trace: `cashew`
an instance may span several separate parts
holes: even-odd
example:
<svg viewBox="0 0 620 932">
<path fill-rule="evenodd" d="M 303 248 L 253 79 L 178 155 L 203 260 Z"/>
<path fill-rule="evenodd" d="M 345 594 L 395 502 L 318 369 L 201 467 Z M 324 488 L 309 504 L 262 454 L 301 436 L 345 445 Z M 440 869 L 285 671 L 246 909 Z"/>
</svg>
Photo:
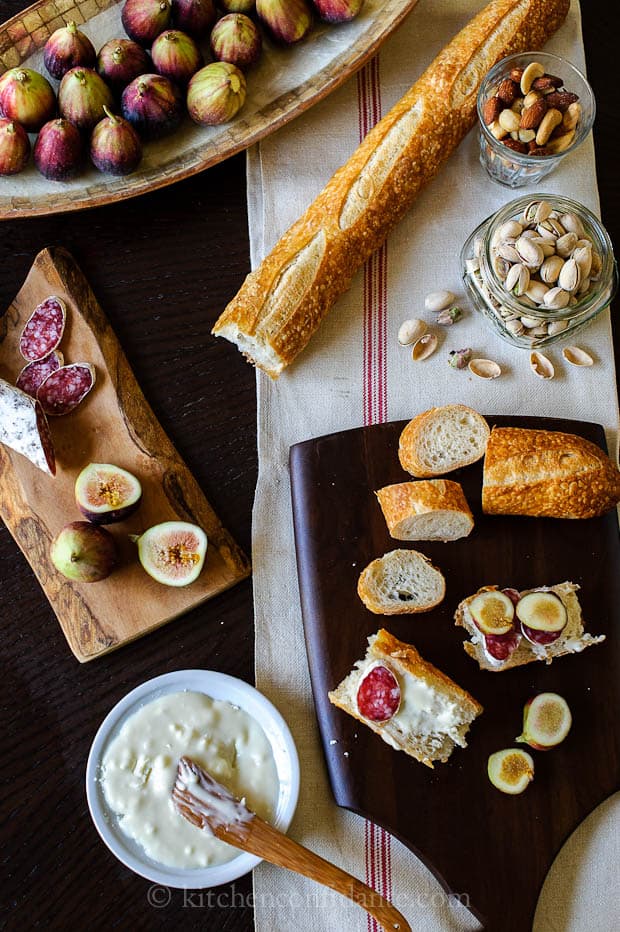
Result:
<svg viewBox="0 0 620 932">
<path fill-rule="evenodd" d="M 533 61 L 525 69 L 521 78 L 520 85 L 521 92 L 525 97 L 530 91 L 533 83 L 537 78 L 542 77 L 545 73 L 544 67 L 538 62 Z"/>
<path fill-rule="evenodd" d="M 581 113 L 582 109 L 580 104 L 578 102 L 574 102 L 569 105 L 563 117 L 563 127 L 568 131 L 576 129 L 578 123 L 581 117 Z"/>
<path fill-rule="evenodd" d="M 489 125 L 488 128 L 491 133 L 497 140 L 502 140 L 507 134 L 508 136 L 508 131 L 504 129 L 498 121 L 495 121 Z"/>
<path fill-rule="evenodd" d="M 562 113 L 555 108 L 551 108 L 546 113 L 538 128 L 536 135 L 536 144 L 539 146 L 545 146 L 555 128 L 562 123 L 563 117 Z"/>
<path fill-rule="evenodd" d="M 547 145 L 549 152 L 556 154 L 563 152 L 572 144 L 575 136 L 575 130 L 573 129 L 567 133 L 551 140 Z"/>
</svg>

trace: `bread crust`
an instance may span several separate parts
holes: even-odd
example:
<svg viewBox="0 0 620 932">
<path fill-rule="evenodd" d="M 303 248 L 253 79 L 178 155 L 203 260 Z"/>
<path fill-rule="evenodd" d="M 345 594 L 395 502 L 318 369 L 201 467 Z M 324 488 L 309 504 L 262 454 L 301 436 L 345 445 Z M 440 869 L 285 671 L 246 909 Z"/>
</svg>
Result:
<svg viewBox="0 0 620 932">
<path fill-rule="evenodd" d="M 427 556 L 417 551 L 392 551 L 372 561 L 361 573 L 358 580 L 357 591 L 360 598 L 368 609 L 375 614 L 389 615 L 410 614 L 415 614 L 429 611 L 443 601 L 446 589 L 445 578 L 439 568 L 435 566 Z M 375 574 L 383 568 L 383 563 L 386 559 L 398 553 L 412 553 L 422 560 L 440 576 L 442 585 L 437 599 L 422 605 L 413 605 L 407 601 L 386 607 L 384 603 L 375 598 L 373 581 Z"/>
<path fill-rule="evenodd" d="M 493 0 L 444 48 L 421 77 L 374 128 L 296 223 L 287 231 L 257 269 L 248 275 L 238 294 L 229 303 L 211 331 L 236 343 L 249 359 L 275 379 L 303 349 L 336 299 L 349 288 L 355 272 L 382 243 L 412 204 L 423 185 L 429 182 L 476 121 L 476 94 L 483 75 L 501 58 L 513 52 L 541 48 L 566 18 L 570 0 Z"/>
<path fill-rule="evenodd" d="M 435 479 L 400 483 L 387 486 L 375 491 L 391 536 L 397 540 L 420 539 L 408 537 L 398 531 L 402 522 L 412 517 L 444 511 L 457 513 L 467 518 L 470 523 L 469 532 L 473 527 L 474 521 L 469 505 L 460 484 L 451 480 Z"/>
<path fill-rule="evenodd" d="M 429 470 L 420 457 L 418 451 L 418 446 L 427 426 L 444 411 L 449 412 L 465 412 L 472 416 L 486 432 L 488 438 L 489 430 L 485 420 L 480 414 L 470 407 L 460 404 L 454 404 L 434 407 L 418 414 L 408 423 L 401 433 L 399 441 L 399 459 L 403 469 L 419 479 L 435 477 L 440 474 L 451 472 L 477 461 L 485 454 L 483 449 L 478 456 L 459 461 L 448 469 L 442 468 L 441 473 Z"/>
<path fill-rule="evenodd" d="M 543 517 L 578 519 L 600 516 L 620 501 L 620 473 L 603 451 L 597 446 L 581 437 L 569 433 L 508 427 L 494 427 L 487 445 L 483 474 L 482 507 L 486 514 L 525 515 Z"/>
<path fill-rule="evenodd" d="M 567 623 L 560 636 L 557 640 L 546 646 L 532 644 L 523 636 L 519 645 L 504 662 L 493 662 L 484 649 L 484 637 L 475 625 L 468 612 L 468 606 L 481 591 L 498 590 L 499 586 L 484 586 L 477 593 L 463 600 L 458 606 L 455 613 L 455 625 L 464 627 L 472 637 L 472 641 L 464 641 L 463 646 L 466 653 L 479 663 L 480 669 L 492 672 L 499 672 L 532 662 L 541 661 L 550 664 L 555 658 L 581 652 L 585 648 L 605 641 L 605 635 L 594 636 L 584 632 L 584 627 L 581 609 L 576 593 L 580 587 L 576 584 L 568 581 L 550 586 L 542 586 L 519 593 L 523 596 L 531 592 L 546 591 L 555 593 L 564 605 L 567 613 Z"/>
<path fill-rule="evenodd" d="M 364 661 L 359 661 L 355 668 L 335 689 L 327 694 L 332 703 L 372 730 L 391 746 L 408 754 L 432 769 L 435 761 L 446 762 L 457 743 L 449 736 L 437 733 L 436 747 L 430 748 L 418 735 L 408 739 L 387 721 L 383 723 L 370 721 L 361 716 L 351 696 L 356 691 L 364 674 L 364 666 L 367 661 L 378 661 L 386 665 L 398 678 L 409 677 L 422 681 L 433 689 L 439 692 L 458 707 L 462 718 L 459 739 L 461 746 L 466 747 L 464 736 L 473 720 L 483 711 L 482 705 L 435 666 L 424 660 L 414 646 L 400 641 L 383 628 L 369 638 L 369 646 Z"/>
</svg>

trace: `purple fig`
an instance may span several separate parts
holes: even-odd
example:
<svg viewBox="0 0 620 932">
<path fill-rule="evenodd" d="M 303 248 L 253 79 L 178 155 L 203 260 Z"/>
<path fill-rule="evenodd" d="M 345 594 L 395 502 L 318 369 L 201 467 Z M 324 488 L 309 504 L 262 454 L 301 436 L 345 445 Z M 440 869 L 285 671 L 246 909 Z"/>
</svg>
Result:
<svg viewBox="0 0 620 932">
<path fill-rule="evenodd" d="M 166 77 L 154 74 L 147 74 L 137 78 L 124 90 L 121 100 L 122 116 L 129 121 L 143 139 L 148 140 L 159 138 L 174 131 L 180 123 L 183 115 L 183 102 L 181 93 L 175 85 Z"/>
<path fill-rule="evenodd" d="M 56 97 L 52 87 L 45 77 L 30 69 L 18 67 L 6 72 L 0 80 L 0 113 L 8 119 L 19 122 L 27 132 L 37 132 L 41 126 L 53 116 L 56 109 Z"/>
<path fill-rule="evenodd" d="M 228 62 L 235 65 L 242 70 L 246 70 L 258 61 L 262 47 L 262 40 L 259 30 L 253 21 L 244 14 L 232 13 L 221 18 L 212 31 L 210 40 L 212 53 L 217 60 Z"/>
<path fill-rule="evenodd" d="M 246 95 L 246 83 L 244 75 L 236 66 L 226 62 L 215 62 L 206 66 L 196 73 L 188 85 L 187 106 L 190 117 L 195 122 L 202 125 L 212 125 L 224 123 L 232 119 L 244 104 Z"/>
<path fill-rule="evenodd" d="M 250 14 L 255 8 L 256 4 L 256 0 L 218 0 L 220 7 L 228 13 L 239 13 Z"/>
<path fill-rule="evenodd" d="M 81 130 L 87 132 L 91 131 L 104 115 L 104 106 L 112 108 L 114 104 L 112 92 L 99 75 L 92 69 L 77 67 L 67 72 L 61 81 L 58 94 L 59 109 L 62 117 L 68 120 Z"/>
<path fill-rule="evenodd" d="M 312 0 L 313 5 L 322 20 L 326 22 L 335 24 L 348 22 L 355 18 L 359 13 L 363 5 L 364 0 Z"/>
<path fill-rule="evenodd" d="M 142 158 L 142 144 L 136 131 L 128 121 L 111 113 L 108 108 L 104 107 L 106 115 L 95 127 L 92 133 L 90 143 L 90 154 L 92 162 L 99 171 L 115 175 L 127 175 L 136 169 Z"/>
<path fill-rule="evenodd" d="M 151 54 L 154 66 L 158 73 L 168 78 L 181 86 L 187 85 L 190 79 L 203 64 L 203 57 L 195 42 L 189 35 L 177 30 L 167 30 L 156 39 L 151 49 Z"/>
<path fill-rule="evenodd" d="M 142 489 L 139 480 L 131 473 L 117 466 L 109 464 L 90 463 L 78 475 L 75 485 L 75 497 L 77 506 L 85 517 L 92 523 L 97 525 L 115 523 L 131 516 L 139 507 L 142 496 Z"/>
<path fill-rule="evenodd" d="M 306 0 L 256 0 L 256 11 L 259 17 L 275 40 L 287 44 L 292 44 L 301 40 L 310 29 L 312 22 L 312 15 L 310 7 Z"/>
<path fill-rule="evenodd" d="M 76 521 L 64 527 L 54 539 L 51 546 L 50 556 L 54 567 L 68 579 L 83 583 L 90 583 L 102 580 L 109 576 L 116 563 L 116 550 L 113 536 L 109 532 L 86 521 Z"/>
<path fill-rule="evenodd" d="M 129 39 L 120 38 L 110 40 L 100 49 L 97 61 L 97 70 L 99 74 L 112 90 L 120 92 L 135 78 L 152 70 L 151 61 L 146 51 L 137 43 Z"/>
<path fill-rule="evenodd" d="M 121 15 L 122 24 L 128 36 L 138 43 L 149 48 L 160 33 L 169 28 L 171 21 L 171 5 L 169 0 L 126 0 Z"/>
<path fill-rule="evenodd" d="M 34 148 L 34 162 L 40 173 L 50 180 L 59 181 L 69 180 L 78 174 L 83 165 L 84 153 L 84 142 L 81 134 L 77 127 L 65 119 L 59 118 L 46 123 L 39 132 Z"/>
<path fill-rule="evenodd" d="M 30 153 L 30 140 L 24 128 L 18 123 L 5 119 L 0 119 L 0 175 L 10 175 L 18 173 L 24 168 L 28 161 Z"/>
<path fill-rule="evenodd" d="M 215 21 L 217 16 L 213 0 L 172 0 L 172 16 L 175 27 L 196 38 L 206 37 Z"/>
<path fill-rule="evenodd" d="M 75 22 L 70 21 L 67 25 L 56 30 L 47 41 L 44 48 L 44 64 L 49 73 L 56 79 L 61 79 L 68 70 L 76 66 L 94 67 L 96 60 L 96 50 L 86 35 L 78 29 Z"/>
</svg>

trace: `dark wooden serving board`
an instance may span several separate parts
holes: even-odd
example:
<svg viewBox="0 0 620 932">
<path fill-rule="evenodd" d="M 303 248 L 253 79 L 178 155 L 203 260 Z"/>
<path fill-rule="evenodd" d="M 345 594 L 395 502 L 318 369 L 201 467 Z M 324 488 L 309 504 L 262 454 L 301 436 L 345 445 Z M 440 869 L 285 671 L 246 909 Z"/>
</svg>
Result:
<svg viewBox="0 0 620 932">
<path fill-rule="evenodd" d="M 58 463 L 56 477 L 49 477 L 23 457 L 0 445 L 0 515 L 32 567 L 56 615 L 75 656 L 83 662 L 102 655 L 166 623 L 249 575 L 249 562 L 216 515 L 189 470 L 162 429 L 142 393 L 108 321 L 73 258 L 63 249 L 44 250 L 37 256 L 24 284 L 0 323 L 0 377 L 13 382 L 24 362 L 17 347 L 22 328 L 35 307 L 51 293 L 60 296 L 67 305 L 67 324 L 60 348 L 67 362 L 86 361 L 95 365 L 96 383 L 89 395 L 73 413 L 49 419 Z M 138 511 L 128 520 L 109 526 L 120 552 L 119 566 L 106 580 L 89 584 L 72 583 L 55 570 L 49 557 L 50 541 L 65 524 L 82 518 L 73 499 L 76 475 L 90 462 L 114 463 L 139 476 L 144 494 Z M 205 565 L 200 577 L 188 587 L 171 588 L 154 581 L 142 568 L 128 534 L 138 534 L 155 524 L 170 520 L 185 520 L 202 526 L 210 540 Z"/>
<path fill-rule="evenodd" d="M 616 513 L 585 521 L 483 516 L 480 509 L 481 462 L 449 475 L 463 485 L 476 521 L 471 537 L 460 541 L 403 543 L 391 539 L 373 491 L 384 485 L 409 479 L 398 464 L 398 439 L 405 422 L 349 430 L 292 446 L 290 459 L 296 547 L 304 627 L 317 715 L 335 802 L 387 828 L 425 862 L 449 892 L 468 896 L 471 909 L 490 931 L 529 932 L 541 886 L 557 852 L 583 818 L 618 787 L 620 763 L 620 655 L 617 630 L 620 619 L 620 546 Z M 468 749 L 455 749 L 448 763 L 429 769 L 391 747 L 329 702 L 327 695 L 365 653 L 367 637 L 382 626 L 419 649 L 420 653 L 474 695 L 486 709 L 468 734 Z M 502 673 L 482 672 L 463 650 L 464 631 L 452 623 L 457 602 L 487 583 L 524 589 L 566 580 L 578 583 L 587 630 L 608 635 L 605 643 L 547 665 L 537 662 Z M 428 555 L 447 577 L 445 602 L 428 614 L 382 617 L 368 612 L 355 592 L 359 573 L 373 559 L 397 547 L 412 547 Z M 545 753 L 535 752 L 536 779 L 523 795 L 514 798 L 498 792 L 486 778 L 488 754 L 513 745 L 521 729 L 522 706 L 529 696 L 541 691 L 557 691 L 566 698 L 573 712 L 573 729 L 562 746 Z M 605 447 L 604 431 L 596 424 L 552 419 L 491 417 L 489 423 L 571 431 Z"/>
</svg>

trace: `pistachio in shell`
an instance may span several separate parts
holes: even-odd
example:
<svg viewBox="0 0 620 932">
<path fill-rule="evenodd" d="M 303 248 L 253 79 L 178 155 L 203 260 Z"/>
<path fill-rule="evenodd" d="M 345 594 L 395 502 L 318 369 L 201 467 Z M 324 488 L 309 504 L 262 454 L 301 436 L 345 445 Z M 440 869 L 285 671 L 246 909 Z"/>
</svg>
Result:
<svg viewBox="0 0 620 932">
<path fill-rule="evenodd" d="M 256 11 L 261 21 L 275 40 L 288 45 L 298 42 L 306 35 L 312 25 L 312 13 L 309 4 L 304 0 L 256 0 Z"/>
<path fill-rule="evenodd" d="M 348 22 L 355 18 L 359 13 L 363 5 L 364 0 L 312 0 L 313 5 L 322 20 L 329 23 L 335 24 Z"/>
<path fill-rule="evenodd" d="M 44 64 L 51 76 L 59 80 L 72 68 L 79 66 L 94 67 L 96 63 L 96 51 L 89 38 L 79 29 L 73 20 L 54 31 L 45 44 L 43 56 Z"/>
<path fill-rule="evenodd" d="M 104 115 L 104 107 L 113 108 L 113 96 L 111 90 L 99 75 L 92 69 L 78 67 L 68 71 L 62 79 L 59 88 L 58 96 L 59 108 L 61 116 L 85 132 L 90 132 Z"/>
<path fill-rule="evenodd" d="M 104 81 L 116 92 L 120 92 L 135 78 L 152 70 L 150 58 L 142 46 L 130 39 L 121 38 L 108 40 L 100 50 L 97 59 L 97 71 Z"/>
<path fill-rule="evenodd" d="M 195 122 L 202 125 L 214 125 L 224 123 L 234 118 L 244 104 L 246 95 L 246 83 L 244 75 L 235 65 L 225 62 L 215 62 L 206 66 L 196 73 L 190 82 L 187 95 L 187 106 L 190 117 Z"/>
<path fill-rule="evenodd" d="M 235 65 L 242 70 L 246 70 L 256 63 L 260 57 L 262 46 L 261 34 L 255 23 L 246 15 L 238 13 L 231 13 L 221 18 L 217 23 L 212 31 L 210 41 L 212 54 L 217 60 L 228 62 Z"/>
<path fill-rule="evenodd" d="M 28 132 L 35 132 L 54 115 L 56 108 L 56 96 L 52 87 L 45 77 L 32 69 L 17 67 L 5 72 L 0 80 L 0 112 L 5 118 L 18 122 Z"/>
<path fill-rule="evenodd" d="M 146 74 L 135 79 L 124 90 L 121 99 L 121 109 L 123 117 L 130 122 L 143 140 L 151 140 L 160 138 L 174 131 L 180 123 L 183 115 L 183 102 L 181 93 L 174 83 L 164 76 L 156 74 Z"/>
<path fill-rule="evenodd" d="M 175 27 L 192 36 L 199 39 L 207 36 L 217 16 L 213 0 L 172 0 L 172 19 Z"/>
<path fill-rule="evenodd" d="M 168 28 L 171 23 L 171 5 L 169 0 L 126 0 L 121 15 L 122 24 L 129 38 L 146 47 L 150 47 L 159 34 Z"/>
<path fill-rule="evenodd" d="M 105 116 L 95 127 L 92 133 L 90 143 L 90 156 L 93 163 L 98 170 L 105 173 L 122 176 L 133 172 L 140 163 L 142 156 L 142 144 L 136 131 L 128 121 L 114 114 L 105 106 Z"/>
<path fill-rule="evenodd" d="M 203 57 L 196 43 L 190 36 L 179 30 L 166 30 L 157 37 L 151 49 L 151 55 L 154 67 L 159 74 L 163 75 L 181 86 L 185 86 L 203 64 Z"/>
<path fill-rule="evenodd" d="M 28 135 L 20 124 L 12 120 L 0 119 L 0 175 L 11 175 L 19 173 L 27 164 L 30 154 L 31 147 Z"/>
<path fill-rule="evenodd" d="M 36 141 L 33 154 L 35 164 L 39 172 L 51 181 L 66 181 L 76 176 L 81 169 L 84 161 L 84 140 L 78 128 L 73 124 L 62 118 L 57 118 L 47 123 L 41 128 Z"/>
</svg>

